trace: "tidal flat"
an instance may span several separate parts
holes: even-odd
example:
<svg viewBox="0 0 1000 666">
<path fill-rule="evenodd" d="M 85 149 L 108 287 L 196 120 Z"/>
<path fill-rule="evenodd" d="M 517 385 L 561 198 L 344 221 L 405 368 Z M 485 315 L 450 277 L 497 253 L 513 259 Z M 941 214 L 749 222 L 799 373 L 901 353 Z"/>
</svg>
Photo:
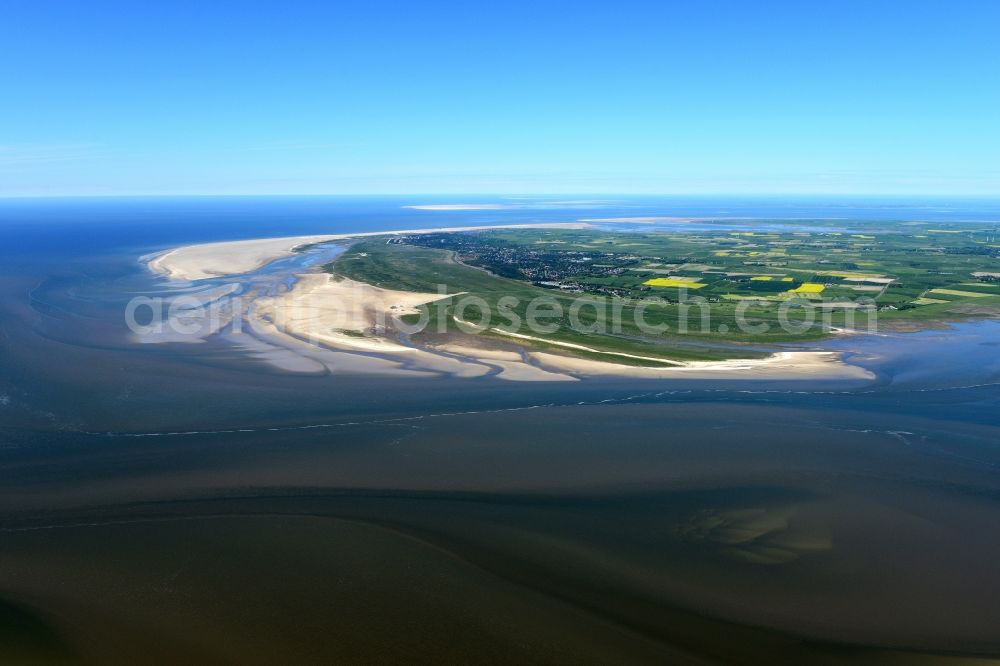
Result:
<svg viewBox="0 0 1000 666">
<path fill-rule="evenodd" d="M 157 345 L 135 343 L 121 319 L 126 299 L 158 289 L 137 257 L 185 244 L 238 238 L 316 234 L 429 226 L 420 217 L 442 214 L 380 201 L 271 203 L 100 204 L 5 210 L 0 283 L 0 498 L 0 656 L 28 663 L 308 663 L 392 661 L 580 663 L 986 663 L 1000 655 L 996 572 L 1000 422 L 1000 324 L 986 320 L 919 332 L 818 342 L 872 372 L 870 379 L 845 381 L 602 380 L 518 383 L 490 378 L 409 378 L 295 373 L 261 362 L 223 340 Z M 523 222 L 525 213 L 468 211 L 462 222 Z M 233 219 L 207 235 L 205 220 Z"/>
</svg>

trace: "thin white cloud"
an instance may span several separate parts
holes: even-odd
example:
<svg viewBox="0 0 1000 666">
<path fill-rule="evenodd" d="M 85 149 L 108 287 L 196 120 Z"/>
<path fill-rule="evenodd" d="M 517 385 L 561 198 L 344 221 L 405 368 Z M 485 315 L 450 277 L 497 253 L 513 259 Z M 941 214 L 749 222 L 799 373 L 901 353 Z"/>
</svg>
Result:
<svg viewBox="0 0 1000 666">
<path fill-rule="evenodd" d="M 570 209 L 590 209 L 607 207 L 607 203 L 603 201 L 591 200 L 581 200 L 577 201 L 538 201 L 530 203 L 471 203 L 406 205 L 401 207 L 407 209 L 430 211 L 477 211 L 500 210 L 533 210 Z"/>
<path fill-rule="evenodd" d="M 497 210 L 522 208 L 518 205 L 485 203 L 483 204 L 439 204 L 417 205 L 407 205 L 402 207 L 408 209 L 432 211 L 465 211 L 488 210 Z"/>
</svg>

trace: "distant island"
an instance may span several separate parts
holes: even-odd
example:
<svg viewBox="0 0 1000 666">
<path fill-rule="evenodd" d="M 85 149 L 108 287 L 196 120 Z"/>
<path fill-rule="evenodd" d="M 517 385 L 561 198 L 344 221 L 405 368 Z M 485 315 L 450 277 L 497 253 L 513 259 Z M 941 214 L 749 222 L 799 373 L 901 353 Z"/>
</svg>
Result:
<svg viewBox="0 0 1000 666">
<path fill-rule="evenodd" d="M 276 260 L 330 244 L 349 246 L 333 260 L 298 278 L 288 292 L 257 296 L 247 314 L 273 334 L 358 357 L 350 367 L 358 371 L 473 377 L 491 375 L 510 380 L 574 380 L 589 376 L 629 377 L 870 378 L 868 371 L 842 362 L 837 354 L 794 347 L 833 335 L 913 329 L 948 321 L 1000 315 L 1000 247 L 993 226 L 825 220 L 619 219 L 576 223 L 428 229 L 240 241 L 181 247 L 149 260 L 150 269 L 174 279 L 193 281 L 224 278 L 235 280 Z"/>
</svg>

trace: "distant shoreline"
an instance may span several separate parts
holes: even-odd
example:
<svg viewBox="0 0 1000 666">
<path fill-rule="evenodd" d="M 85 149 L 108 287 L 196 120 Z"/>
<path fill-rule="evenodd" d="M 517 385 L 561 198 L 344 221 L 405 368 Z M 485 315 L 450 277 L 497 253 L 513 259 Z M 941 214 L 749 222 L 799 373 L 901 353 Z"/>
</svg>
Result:
<svg viewBox="0 0 1000 666">
<path fill-rule="evenodd" d="M 581 229 L 590 227 L 585 223 L 539 223 L 412 229 L 325 235 L 315 235 L 229 241 L 182 246 L 154 256 L 146 263 L 151 271 L 175 280 L 192 281 L 247 273 L 261 268 L 271 262 L 291 255 L 295 249 L 307 245 L 344 240 L 385 236 L 442 233 L 491 229 L 528 229 L 532 228 Z"/>
</svg>

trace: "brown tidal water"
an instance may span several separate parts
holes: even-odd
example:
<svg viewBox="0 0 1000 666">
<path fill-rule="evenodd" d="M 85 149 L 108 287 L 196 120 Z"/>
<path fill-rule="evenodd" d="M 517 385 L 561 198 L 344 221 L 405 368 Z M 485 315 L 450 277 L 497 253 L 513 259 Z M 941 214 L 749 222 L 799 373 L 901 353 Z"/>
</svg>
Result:
<svg viewBox="0 0 1000 666">
<path fill-rule="evenodd" d="M 29 612 L 82 663 L 128 663 L 147 658 L 250 663 L 405 660 L 566 662 L 841 662 L 899 663 L 900 654 L 985 655 L 997 653 L 997 472 L 939 452 L 954 437 L 995 442 L 995 430 L 909 416 L 913 439 L 883 431 L 845 433 L 841 424 L 870 425 L 885 415 L 852 411 L 828 413 L 799 407 L 681 402 L 575 406 L 443 417 L 413 426 L 348 426 L 346 432 L 323 430 L 125 438 L 52 436 L 42 446 L 9 448 L 4 465 L 2 579 L 5 600 Z"/>
<path fill-rule="evenodd" d="M 17 246 L 0 271 L 0 663 L 493 663 L 980 664 L 1000 658 L 1000 410 L 999 325 L 992 321 L 923 334 L 832 342 L 878 372 L 868 383 L 583 382 L 575 385 L 516 385 L 489 379 L 412 381 L 284 374 L 244 358 L 222 343 L 139 347 L 122 338 L 121 298 L 151 288 L 134 257 L 156 248 L 115 245 L 108 234 L 104 245 L 82 246 L 73 237 Z"/>
</svg>

